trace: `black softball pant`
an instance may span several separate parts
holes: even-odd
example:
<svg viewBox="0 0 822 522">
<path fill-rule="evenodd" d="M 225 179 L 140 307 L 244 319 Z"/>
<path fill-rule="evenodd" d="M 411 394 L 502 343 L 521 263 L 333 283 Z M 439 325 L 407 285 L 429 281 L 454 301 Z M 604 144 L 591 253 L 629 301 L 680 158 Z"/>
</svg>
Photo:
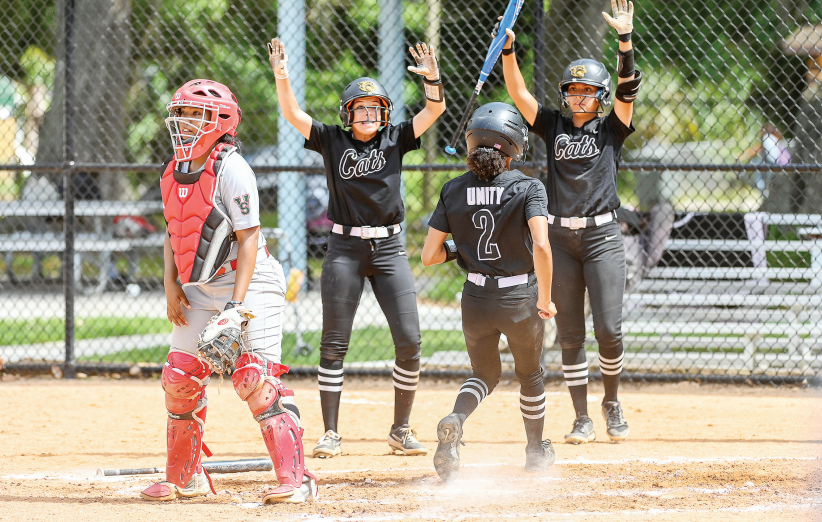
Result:
<svg viewBox="0 0 822 522">
<path fill-rule="evenodd" d="M 464 291 L 461 303 L 463 331 L 474 377 L 481 379 L 487 386 L 489 395 L 501 378 L 501 363 L 498 345 L 501 332 L 506 335 L 511 353 L 514 359 L 516 376 L 522 388 L 529 389 L 542 384 L 544 371 L 541 364 L 544 330 L 543 320 L 539 317 L 537 308 L 538 294 L 537 286 L 533 284 L 514 292 L 504 295 L 490 293 L 481 298 Z M 466 281 L 465 287 L 474 284 Z"/>
<path fill-rule="evenodd" d="M 321 278 L 321 293 L 323 308 L 323 330 L 320 348 L 322 359 L 342 361 L 348 350 L 355 315 L 364 287 L 365 278 L 369 279 L 375 295 L 389 325 L 398 360 L 419 359 L 421 350 L 421 338 L 414 280 L 404 248 L 398 236 L 380 239 L 365 240 L 357 237 L 346 238 L 332 233 L 329 237 L 328 247 Z"/>
<path fill-rule="evenodd" d="M 559 342 L 563 350 L 578 350 L 584 348 L 585 334 L 584 297 L 587 285 L 592 310 L 595 334 L 601 353 L 606 354 L 622 353 L 622 309 L 626 275 L 625 255 L 621 231 L 616 220 L 597 227 L 572 230 L 555 225 L 550 225 L 549 236 L 553 257 L 552 299 L 557 309 L 556 321 Z"/>
</svg>

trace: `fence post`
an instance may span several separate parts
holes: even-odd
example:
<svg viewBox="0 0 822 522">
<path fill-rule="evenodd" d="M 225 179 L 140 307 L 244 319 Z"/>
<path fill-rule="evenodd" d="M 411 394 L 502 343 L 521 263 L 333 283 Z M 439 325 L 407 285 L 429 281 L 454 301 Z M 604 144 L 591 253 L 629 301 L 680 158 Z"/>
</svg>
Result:
<svg viewBox="0 0 822 522">
<path fill-rule="evenodd" d="M 73 70 L 75 0 L 64 0 L 64 61 L 65 67 L 63 123 L 62 127 L 63 137 L 63 189 L 65 209 L 64 224 L 64 232 L 65 240 L 63 266 L 63 277 L 65 304 L 65 356 L 63 374 L 65 378 L 73 379 L 76 375 L 75 342 L 75 322 L 74 311 L 76 283 L 75 278 L 75 247 L 74 243 L 75 225 L 73 172 L 74 164 L 74 80 Z"/>
<path fill-rule="evenodd" d="M 289 258 L 290 262 L 286 269 L 286 278 L 291 267 L 305 272 L 307 268 L 307 230 L 305 208 L 305 176 L 304 172 L 290 171 L 278 174 L 278 226 L 284 231 L 290 243 L 291 249 L 290 254 L 278 243 L 278 260 Z M 300 106 L 305 108 L 306 83 L 305 22 L 306 11 L 304 0 L 290 0 L 278 2 L 278 33 L 287 46 L 289 77 L 294 94 Z M 278 120 L 277 152 L 279 165 L 302 165 L 305 156 L 303 135 L 280 114 Z"/>
<path fill-rule="evenodd" d="M 534 44 L 534 70 L 533 77 L 535 98 L 543 105 L 546 105 L 545 49 L 546 43 L 545 13 L 544 0 L 535 0 L 534 5 L 534 22 L 536 30 Z M 546 175 L 546 151 L 544 141 L 535 137 L 529 139 L 529 144 L 532 148 L 533 152 L 532 162 L 536 165 L 535 172 L 540 179 L 544 179 Z"/>
<path fill-rule="evenodd" d="M 402 17 L 402 0 L 379 0 L 378 33 L 379 40 L 378 63 L 380 79 L 394 105 L 394 109 L 391 116 L 391 120 L 394 124 L 406 120 L 405 104 L 403 95 L 405 72 L 404 25 Z M 404 177 L 400 177 L 401 196 L 404 202 L 406 195 Z M 406 223 L 403 221 L 400 239 L 404 245 L 406 240 Z"/>
</svg>

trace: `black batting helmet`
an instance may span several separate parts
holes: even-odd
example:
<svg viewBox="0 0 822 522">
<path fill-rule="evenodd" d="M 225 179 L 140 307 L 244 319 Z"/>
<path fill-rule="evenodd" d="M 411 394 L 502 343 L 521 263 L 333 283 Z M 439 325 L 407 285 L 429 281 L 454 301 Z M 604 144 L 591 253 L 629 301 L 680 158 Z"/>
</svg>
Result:
<svg viewBox="0 0 822 522">
<path fill-rule="evenodd" d="M 382 99 L 385 105 L 385 109 L 378 114 L 377 122 L 386 125 L 390 123 L 390 114 L 394 107 L 392 102 L 385 88 L 376 79 L 368 77 L 362 77 L 356 79 L 348 84 L 343 90 L 340 101 L 339 111 L 339 115 L 345 127 L 350 127 L 353 122 L 353 116 L 349 109 L 351 103 L 358 98 L 369 97 L 376 97 Z"/>
<path fill-rule="evenodd" d="M 466 139 L 469 152 L 478 147 L 485 147 L 495 149 L 517 161 L 523 161 L 528 148 L 528 129 L 526 124 L 517 109 L 508 104 L 500 102 L 492 102 L 479 107 L 473 114 L 467 125 Z"/>
<path fill-rule="evenodd" d="M 592 59 L 579 59 L 570 63 L 565 69 L 561 80 L 558 85 L 559 95 L 559 99 L 562 107 L 566 108 L 570 107 L 567 101 L 567 90 L 569 84 L 576 83 L 580 83 L 594 86 L 599 88 L 597 98 L 602 106 L 611 106 L 612 82 L 610 74 L 603 63 Z"/>
</svg>

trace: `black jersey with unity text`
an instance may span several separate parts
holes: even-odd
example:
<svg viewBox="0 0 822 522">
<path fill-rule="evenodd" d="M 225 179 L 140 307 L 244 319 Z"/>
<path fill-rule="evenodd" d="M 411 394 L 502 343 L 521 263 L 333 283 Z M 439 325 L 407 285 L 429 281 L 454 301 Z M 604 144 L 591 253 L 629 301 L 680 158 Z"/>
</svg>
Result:
<svg viewBox="0 0 822 522">
<path fill-rule="evenodd" d="M 548 210 L 551 215 L 563 217 L 590 217 L 616 210 L 620 205 L 617 189 L 617 176 L 622 146 L 626 138 L 635 130 L 633 126 L 627 127 L 612 110 L 607 116 L 595 118 L 578 128 L 574 127 L 571 118 L 562 115 L 559 111 L 548 109 L 540 105 L 531 130 L 545 141 L 548 154 L 548 164 L 546 186 L 548 197 Z"/>
<path fill-rule="evenodd" d="M 527 221 L 533 217 L 546 215 L 546 192 L 542 183 L 515 170 L 502 173 L 489 182 L 482 181 L 471 171 L 449 181 L 443 186 L 438 204 L 429 222 L 429 226 L 439 231 L 451 234 L 458 251 L 457 262 L 467 271 L 494 277 L 507 277 L 533 272 L 533 243 Z"/>
<path fill-rule="evenodd" d="M 334 125 L 326 125 L 314 119 L 309 138 L 305 143 L 305 148 L 319 153 L 323 156 L 329 193 L 328 218 L 335 223 L 351 226 L 388 226 L 403 222 L 405 212 L 400 190 L 402 159 L 404 153 L 420 148 L 420 140 L 415 138 L 412 119 L 396 125 L 389 125 L 381 129 L 374 138 L 366 142 L 355 140 L 351 132 Z"/>
</svg>

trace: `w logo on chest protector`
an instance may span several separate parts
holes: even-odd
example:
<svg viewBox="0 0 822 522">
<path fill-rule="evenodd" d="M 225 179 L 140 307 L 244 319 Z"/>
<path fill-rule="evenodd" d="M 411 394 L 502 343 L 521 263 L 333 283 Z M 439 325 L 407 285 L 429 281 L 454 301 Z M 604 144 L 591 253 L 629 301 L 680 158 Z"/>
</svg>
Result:
<svg viewBox="0 0 822 522">
<path fill-rule="evenodd" d="M 340 176 L 344 179 L 349 179 L 355 176 L 360 177 L 367 176 L 383 169 L 387 165 L 382 150 L 373 150 L 366 156 L 362 157 L 353 149 L 347 149 L 343 154 L 340 162 L 339 169 Z"/>
<path fill-rule="evenodd" d="M 597 146 L 592 136 L 582 136 L 577 139 L 572 139 L 568 134 L 560 134 L 556 137 L 554 150 L 556 160 L 572 160 L 593 157 L 599 155 L 600 151 Z"/>
</svg>

